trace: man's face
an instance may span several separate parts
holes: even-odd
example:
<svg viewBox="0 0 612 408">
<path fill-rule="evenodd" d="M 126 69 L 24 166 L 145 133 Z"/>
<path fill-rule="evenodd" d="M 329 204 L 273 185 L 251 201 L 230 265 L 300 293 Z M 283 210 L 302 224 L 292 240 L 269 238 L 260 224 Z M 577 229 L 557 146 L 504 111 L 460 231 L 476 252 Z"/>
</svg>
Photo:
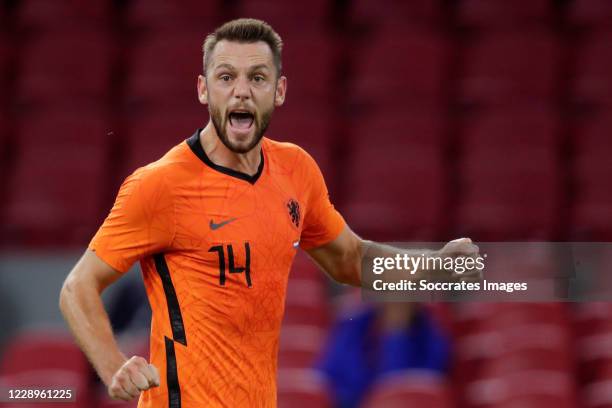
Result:
<svg viewBox="0 0 612 408">
<path fill-rule="evenodd" d="M 228 42 L 224 40 L 217 43 L 211 55 L 205 77 L 199 76 L 198 83 L 199 102 L 208 105 L 210 116 L 219 138 L 228 149 L 236 153 L 245 153 L 253 149 L 264 135 L 275 106 L 281 106 L 284 100 L 287 79 L 283 77 L 277 78 L 272 51 L 265 42 L 247 43 Z"/>
</svg>

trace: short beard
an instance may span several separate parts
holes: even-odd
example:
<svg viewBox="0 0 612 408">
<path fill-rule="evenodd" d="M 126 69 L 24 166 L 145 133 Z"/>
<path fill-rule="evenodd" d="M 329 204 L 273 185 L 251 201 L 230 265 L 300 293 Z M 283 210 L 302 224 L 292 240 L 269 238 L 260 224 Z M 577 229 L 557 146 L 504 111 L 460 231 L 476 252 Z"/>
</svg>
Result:
<svg viewBox="0 0 612 408">
<path fill-rule="evenodd" d="M 255 132 L 253 140 L 246 146 L 237 146 L 230 141 L 226 131 L 227 124 L 229 120 L 228 116 L 223 117 L 218 108 L 209 103 L 208 107 L 210 117 L 217 134 L 222 143 L 231 151 L 235 153 L 242 154 L 247 153 L 257 146 L 267 130 L 274 108 L 272 108 L 264 112 L 259 116 L 255 114 L 253 120 L 253 124 L 255 127 Z"/>
</svg>

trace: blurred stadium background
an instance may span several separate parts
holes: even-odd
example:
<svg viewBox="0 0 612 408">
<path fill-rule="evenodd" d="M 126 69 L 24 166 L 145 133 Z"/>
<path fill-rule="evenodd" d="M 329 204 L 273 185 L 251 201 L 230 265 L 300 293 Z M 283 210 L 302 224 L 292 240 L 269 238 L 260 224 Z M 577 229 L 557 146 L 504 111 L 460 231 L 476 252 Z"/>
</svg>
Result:
<svg viewBox="0 0 612 408">
<path fill-rule="evenodd" d="M 289 81 L 287 104 L 276 111 L 268 136 L 297 143 L 313 154 L 327 178 L 333 200 L 356 232 L 370 239 L 436 241 L 467 235 L 477 240 L 610 241 L 612 229 L 612 0 L 312 0 L 304 3 L 276 0 L 0 0 L 0 339 L 1 343 L 0 380 L 7 384 L 73 385 L 80 399 L 69 407 L 122 407 L 107 400 L 93 380 L 85 360 L 66 335 L 56 304 L 61 282 L 109 210 L 122 179 L 134 169 L 153 160 L 207 121 L 207 112 L 196 100 L 195 78 L 201 71 L 201 44 L 206 34 L 229 18 L 249 16 L 265 19 L 281 34 L 285 43 L 283 62 Z M 612 305 L 607 303 L 581 304 L 447 304 L 427 306 L 453 339 L 453 373 L 445 379 L 412 372 L 370 390 L 367 407 L 396 406 L 488 408 L 559 407 L 612 408 Z M 300 255 L 291 276 L 279 361 L 279 407 L 329 406 L 324 384 L 309 370 L 318 355 L 336 311 L 356 301 L 353 293 L 331 296 L 337 290 Z M 144 331 L 120 336 L 125 351 L 147 355 Z M 120 290 L 115 288 L 105 296 L 110 305 Z M 134 270 L 126 280 L 139 281 Z"/>
</svg>

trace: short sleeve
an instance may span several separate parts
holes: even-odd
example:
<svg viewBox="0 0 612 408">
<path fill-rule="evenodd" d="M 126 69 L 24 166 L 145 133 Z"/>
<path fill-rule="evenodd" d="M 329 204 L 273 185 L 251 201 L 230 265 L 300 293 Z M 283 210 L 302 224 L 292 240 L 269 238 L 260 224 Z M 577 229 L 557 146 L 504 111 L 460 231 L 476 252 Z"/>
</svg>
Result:
<svg viewBox="0 0 612 408">
<path fill-rule="evenodd" d="M 127 272 L 136 261 L 155 253 L 161 252 L 170 247 L 174 237 L 175 227 L 173 200 L 170 191 L 165 182 L 162 171 L 145 167 L 138 170 L 126 179 L 120 188 L 113 208 L 89 244 L 89 248 L 108 264 L 119 272 Z"/>
<path fill-rule="evenodd" d="M 338 237 L 345 225 L 345 221 L 338 211 L 336 210 L 331 202 L 326 184 L 323 175 L 315 161 L 311 156 L 304 152 L 304 175 L 303 179 L 306 183 L 307 189 L 307 203 L 304 217 L 304 221 L 300 241 L 300 247 L 305 250 L 315 248 L 326 244 Z"/>
</svg>

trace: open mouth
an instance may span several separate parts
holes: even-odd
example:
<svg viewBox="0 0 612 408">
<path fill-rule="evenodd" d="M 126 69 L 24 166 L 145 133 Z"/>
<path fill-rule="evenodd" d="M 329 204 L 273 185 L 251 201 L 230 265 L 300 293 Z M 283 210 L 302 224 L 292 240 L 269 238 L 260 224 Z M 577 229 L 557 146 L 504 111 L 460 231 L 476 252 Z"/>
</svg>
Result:
<svg viewBox="0 0 612 408">
<path fill-rule="evenodd" d="M 253 124 L 254 120 L 254 116 L 251 112 L 238 110 L 230 112 L 229 117 L 230 124 L 234 129 L 241 130 L 249 130 Z"/>
</svg>

